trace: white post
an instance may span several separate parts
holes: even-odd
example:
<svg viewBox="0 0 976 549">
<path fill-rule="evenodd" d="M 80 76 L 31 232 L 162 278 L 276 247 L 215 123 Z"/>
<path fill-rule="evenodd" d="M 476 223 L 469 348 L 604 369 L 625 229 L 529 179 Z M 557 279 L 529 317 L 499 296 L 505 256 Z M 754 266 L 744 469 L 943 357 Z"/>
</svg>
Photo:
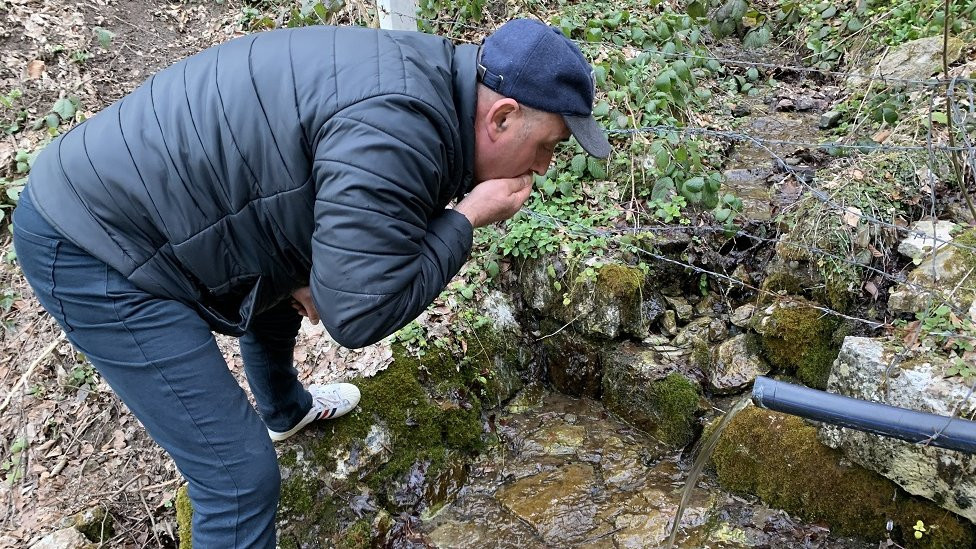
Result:
<svg viewBox="0 0 976 549">
<path fill-rule="evenodd" d="M 417 12 L 417 0 L 376 0 L 377 10 L 379 14 L 381 28 L 392 30 L 404 30 L 417 31 L 417 23 L 415 15 Z"/>
</svg>

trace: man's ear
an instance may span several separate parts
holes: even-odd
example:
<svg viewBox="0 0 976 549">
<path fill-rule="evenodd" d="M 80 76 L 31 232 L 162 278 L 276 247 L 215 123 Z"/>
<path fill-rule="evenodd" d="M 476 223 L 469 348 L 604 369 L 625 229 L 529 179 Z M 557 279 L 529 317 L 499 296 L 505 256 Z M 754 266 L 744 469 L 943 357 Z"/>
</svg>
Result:
<svg viewBox="0 0 976 549">
<path fill-rule="evenodd" d="M 489 138 L 494 142 L 501 138 L 504 133 L 511 128 L 517 113 L 520 112 L 520 106 L 516 100 L 509 98 L 503 98 L 494 102 L 490 108 L 486 116 L 486 125 Z"/>
</svg>

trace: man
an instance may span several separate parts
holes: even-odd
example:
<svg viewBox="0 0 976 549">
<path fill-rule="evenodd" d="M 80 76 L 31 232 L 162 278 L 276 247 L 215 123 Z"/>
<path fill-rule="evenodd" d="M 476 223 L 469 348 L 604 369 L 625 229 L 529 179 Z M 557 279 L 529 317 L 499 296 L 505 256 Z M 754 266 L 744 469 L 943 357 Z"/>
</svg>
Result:
<svg viewBox="0 0 976 549">
<path fill-rule="evenodd" d="M 137 90 L 51 143 L 37 159 L 14 217 L 15 246 L 23 269 L 40 301 L 175 462 L 188 482 L 194 507 L 193 542 L 200 547 L 273 547 L 280 477 L 272 441 L 286 438 L 314 420 L 338 417 L 357 406 L 360 394 L 353 384 L 302 387 L 291 359 L 301 314 L 322 322 L 336 341 L 352 348 L 374 343 L 419 316 L 458 271 L 470 252 L 473 228 L 510 218 L 530 195 L 532 174 L 546 172 L 556 145 L 574 135 L 588 152 L 605 158 L 611 147 L 591 115 L 594 87 L 591 69 L 576 46 L 557 30 L 535 21 L 517 20 L 502 26 L 478 48 L 419 33 L 319 27 L 274 31 L 243 37 L 199 53 L 156 74 Z M 247 379 L 257 403 L 256 412 L 228 370 L 211 331 L 239 336 Z"/>
</svg>

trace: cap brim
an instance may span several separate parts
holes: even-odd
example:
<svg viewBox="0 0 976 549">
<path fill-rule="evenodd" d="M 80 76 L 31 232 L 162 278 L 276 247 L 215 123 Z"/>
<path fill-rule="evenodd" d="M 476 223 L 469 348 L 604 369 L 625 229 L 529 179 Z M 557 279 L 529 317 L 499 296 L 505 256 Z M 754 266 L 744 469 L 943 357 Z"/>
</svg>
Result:
<svg viewBox="0 0 976 549">
<path fill-rule="evenodd" d="M 611 146 L 607 138 L 604 130 L 596 121 L 592 116 L 573 116 L 563 115 L 563 119 L 572 134 L 588 154 L 600 158 L 607 158 L 611 151 Z"/>
</svg>

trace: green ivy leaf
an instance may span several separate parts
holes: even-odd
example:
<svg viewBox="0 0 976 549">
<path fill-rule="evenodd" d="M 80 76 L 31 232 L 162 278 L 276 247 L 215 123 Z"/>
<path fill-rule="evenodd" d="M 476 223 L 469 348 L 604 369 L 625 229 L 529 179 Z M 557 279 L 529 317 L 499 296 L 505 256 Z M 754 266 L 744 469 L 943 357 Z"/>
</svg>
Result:
<svg viewBox="0 0 976 549">
<path fill-rule="evenodd" d="M 95 27 L 93 31 L 98 41 L 102 48 L 108 49 L 114 37 L 115 36 L 113 32 L 109 30 L 102 27 Z"/>
<path fill-rule="evenodd" d="M 609 103 L 605 100 L 601 100 L 593 109 L 592 114 L 595 117 L 607 117 L 610 111 L 610 107 Z"/>
<path fill-rule="evenodd" d="M 671 88 L 671 79 L 666 71 L 657 76 L 655 82 L 655 86 L 658 90 L 668 92 Z"/>
<path fill-rule="evenodd" d="M 577 176 L 582 176 L 586 168 L 587 162 L 586 155 L 582 154 L 577 154 L 572 158 L 570 167 L 572 172 Z"/>
<path fill-rule="evenodd" d="M 596 179 L 603 180 L 607 179 L 607 173 L 605 167 L 604 162 L 594 157 L 587 157 L 587 169 L 591 176 Z"/>
<path fill-rule="evenodd" d="M 705 183 L 704 179 L 699 176 L 687 180 L 684 184 L 684 189 L 691 193 L 698 193 L 702 191 L 704 187 Z"/>
<path fill-rule="evenodd" d="M 674 191 L 675 187 L 674 181 L 669 177 L 664 177 L 655 181 L 651 194 L 651 199 L 653 200 L 666 201 L 669 197 L 671 192 Z"/>
<path fill-rule="evenodd" d="M 67 98 L 60 98 L 55 103 L 52 109 L 52 111 L 60 116 L 63 121 L 71 120 L 74 116 L 77 110 L 75 104 Z"/>
</svg>

